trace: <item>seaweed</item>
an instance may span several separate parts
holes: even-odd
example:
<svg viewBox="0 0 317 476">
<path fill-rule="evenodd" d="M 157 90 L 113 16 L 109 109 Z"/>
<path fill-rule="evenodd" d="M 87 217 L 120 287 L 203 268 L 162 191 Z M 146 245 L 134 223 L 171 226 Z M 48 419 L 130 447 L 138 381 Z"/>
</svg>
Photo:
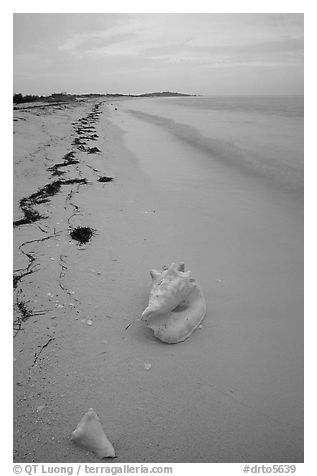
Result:
<svg viewBox="0 0 317 476">
<path fill-rule="evenodd" d="M 60 171 L 58 167 L 54 168 L 49 168 L 50 171 L 52 171 L 52 176 L 59 176 L 59 177 L 64 175 L 65 173 L 65 171 L 61 170 Z"/>
<path fill-rule="evenodd" d="M 27 199 L 22 199 L 20 202 L 20 206 L 24 214 L 24 218 L 17 220 L 13 222 L 14 227 L 16 227 L 25 224 L 29 224 L 39 220 L 43 218 L 45 218 L 38 213 L 38 212 L 32 209 L 22 205 L 21 202 Z"/>
<path fill-rule="evenodd" d="M 81 244 L 87 243 L 91 238 L 93 236 L 94 232 L 90 227 L 77 227 L 72 230 L 70 234 L 71 238 L 77 241 Z"/>
<path fill-rule="evenodd" d="M 87 183 L 87 179 L 84 178 L 81 179 L 57 180 L 46 185 L 38 191 L 27 197 L 20 200 L 20 207 L 24 214 L 24 218 L 17 220 L 13 222 L 14 227 L 19 226 L 25 224 L 29 224 L 39 220 L 45 218 L 36 211 L 33 207 L 37 205 L 45 203 L 49 201 L 50 197 L 58 193 L 62 185 L 72 184 L 77 183 Z"/>
<path fill-rule="evenodd" d="M 113 178 L 112 177 L 102 176 L 104 177 L 99 177 L 98 181 L 101 182 L 106 182 L 113 181 Z"/>
<path fill-rule="evenodd" d="M 91 147 L 93 148 L 88 148 L 88 154 L 93 154 L 101 152 L 99 148 L 97 147 Z"/>
<path fill-rule="evenodd" d="M 30 318 L 30 317 L 37 316 L 44 314 L 47 310 L 31 310 L 27 307 L 26 302 L 21 300 L 21 301 L 17 300 L 16 305 L 20 314 L 21 315 L 17 315 L 16 319 L 14 319 L 13 324 L 13 328 L 15 332 L 14 338 L 16 336 L 21 329 L 22 331 L 22 324 Z"/>
<path fill-rule="evenodd" d="M 87 184 L 87 179 L 85 178 L 81 178 L 83 179 L 70 179 L 63 181 L 62 180 L 62 184 L 67 184 L 65 185 L 78 183 L 83 184 Z"/>
<path fill-rule="evenodd" d="M 13 222 L 14 227 L 35 222 L 43 218 L 33 207 L 36 205 L 48 202 L 49 198 L 54 195 L 58 192 L 61 186 L 61 181 L 60 180 L 53 182 L 46 185 L 41 189 L 28 197 L 20 199 L 20 207 L 24 214 L 24 218 L 17 220 Z"/>
<path fill-rule="evenodd" d="M 26 199 L 29 203 L 33 204 L 37 204 L 44 203 L 48 202 L 49 198 L 50 197 L 58 193 L 61 187 L 62 181 L 58 180 L 47 184 L 41 189 L 37 192 L 31 195 Z"/>
<path fill-rule="evenodd" d="M 86 144 L 86 142 L 80 138 L 76 137 L 73 142 L 73 145 L 79 145 Z"/>
<path fill-rule="evenodd" d="M 16 289 L 19 282 L 24 276 L 31 274 L 35 271 L 32 270 L 28 270 L 28 271 L 23 272 L 20 274 L 15 274 L 13 277 L 13 289 Z"/>
<path fill-rule="evenodd" d="M 23 301 L 19 301 L 21 302 L 18 302 L 17 306 L 21 313 L 23 318 L 24 321 L 32 315 L 31 311 L 27 308 L 26 303 Z"/>
<path fill-rule="evenodd" d="M 85 152 L 86 151 L 86 147 L 84 145 L 80 145 L 76 148 L 78 148 L 78 150 Z"/>
<path fill-rule="evenodd" d="M 60 163 L 57 163 L 47 169 L 48 170 L 53 172 L 52 176 L 53 175 L 62 175 L 64 172 L 57 170 L 62 167 L 66 167 L 66 166 L 78 164 L 80 162 L 76 159 L 74 159 L 75 152 L 73 151 L 70 152 L 64 155 L 63 159 L 64 161 Z"/>
<path fill-rule="evenodd" d="M 66 153 L 63 158 L 65 162 L 66 161 L 70 161 L 69 160 L 74 158 L 75 152 L 73 151 L 69 151 L 71 152 Z"/>
</svg>

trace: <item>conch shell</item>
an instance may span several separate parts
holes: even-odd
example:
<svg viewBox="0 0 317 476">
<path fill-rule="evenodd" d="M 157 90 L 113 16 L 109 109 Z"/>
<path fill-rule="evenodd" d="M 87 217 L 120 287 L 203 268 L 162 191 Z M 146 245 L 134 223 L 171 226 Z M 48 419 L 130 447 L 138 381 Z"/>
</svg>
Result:
<svg viewBox="0 0 317 476">
<path fill-rule="evenodd" d="M 79 446 L 95 453 L 100 458 L 115 457 L 115 450 L 105 434 L 99 419 L 94 410 L 90 408 L 80 421 L 76 429 L 72 433 L 71 440 Z"/>
<path fill-rule="evenodd" d="M 185 272 L 185 266 L 183 262 L 177 268 L 174 262 L 168 268 L 164 265 L 162 273 L 154 269 L 149 272 L 153 281 L 148 304 L 141 317 L 154 332 L 155 336 L 162 341 L 168 343 L 176 343 L 181 342 L 188 338 L 199 325 L 205 316 L 206 312 L 206 303 L 200 287 L 192 276 L 190 271 Z"/>
</svg>

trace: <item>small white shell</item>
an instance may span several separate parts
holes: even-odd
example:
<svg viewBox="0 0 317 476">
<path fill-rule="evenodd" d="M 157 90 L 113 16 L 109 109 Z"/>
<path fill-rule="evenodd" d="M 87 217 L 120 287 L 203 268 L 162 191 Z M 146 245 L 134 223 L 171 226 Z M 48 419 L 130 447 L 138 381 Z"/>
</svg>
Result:
<svg viewBox="0 0 317 476">
<path fill-rule="evenodd" d="M 154 269 L 150 272 L 153 282 L 152 288 L 150 292 L 149 304 L 143 313 L 141 319 L 147 322 L 147 326 L 154 330 L 154 335 L 162 341 L 168 343 L 177 343 L 186 340 L 200 324 L 206 313 L 206 303 L 200 287 L 193 278 L 190 277 L 190 271 L 184 272 L 185 265 L 181 263 L 177 269 L 174 263 L 168 268 L 164 266 L 162 273 Z"/>
<path fill-rule="evenodd" d="M 105 434 L 99 419 L 97 415 L 91 407 L 80 421 L 76 429 L 72 433 L 71 440 L 79 446 L 95 453 L 100 458 L 115 457 L 115 450 Z"/>
</svg>

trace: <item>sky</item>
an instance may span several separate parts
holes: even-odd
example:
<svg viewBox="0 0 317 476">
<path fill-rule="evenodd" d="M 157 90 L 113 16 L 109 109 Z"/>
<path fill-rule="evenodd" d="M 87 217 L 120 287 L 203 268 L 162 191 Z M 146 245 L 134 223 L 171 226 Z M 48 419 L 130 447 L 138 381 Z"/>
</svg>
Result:
<svg viewBox="0 0 317 476">
<path fill-rule="evenodd" d="M 175 91 L 192 94 L 214 95 L 303 94 L 304 82 L 304 15 L 299 13 L 262 13 L 256 14 L 234 13 L 217 14 L 213 13 L 146 13 L 142 14 L 114 13 L 14 13 L 13 18 L 13 39 L 14 55 L 13 88 L 15 93 L 44 95 L 62 91 L 70 93 L 112 93 L 135 94 L 157 91 Z"/>
</svg>

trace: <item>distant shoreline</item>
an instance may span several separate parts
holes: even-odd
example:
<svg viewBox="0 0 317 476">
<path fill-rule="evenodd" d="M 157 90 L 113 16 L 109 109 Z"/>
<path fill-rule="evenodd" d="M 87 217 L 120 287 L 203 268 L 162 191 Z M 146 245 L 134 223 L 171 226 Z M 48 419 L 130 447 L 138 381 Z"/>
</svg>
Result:
<svg viewBox="0 0 317 476">
<path fill-rule="evenodd" d="M 17 104 L 33 102 L 42 102 L 57 103 L 73 101 L 82 99 L 97 98 L 101 97 L 112 98 L 122 97 L 124 98 L 135 97 L 133 98 L 142 97 L 178 97 L 195 96 L 199 95 L 194 95 L 182 93 L 166 91 L 161 92 L 155 92 L 140 94 L 129 94 L 113 93 L 101 94 L 97 93 L 79 94 L 58 93 L 54 93 L 48 96 L 28 95 L 24 95 L 20 93 L 13 94 L 13 103 Z"/>
<path fill-rule="evenodd" d="M 25 95 L 24 97 L 21 93 L 13 95 L 13 105 L 15 109 L 38 107 L 42 107 L 64 105 L 77 101 L 78 102 L 83 102 L 89 99 L 94 99 L 103 98 L 111 100 L 119 99 L 140 98 L 174 98 L 180 97 L 213 98 L 217 99 L 224 98 L 270 98 L 293 97 L 304 97 L 304 95 L 297 94 L 291 95 L 216 95 L 194 94 L 189 94 L 174 92 L 155 92 L 153 93 L 146 93 L 137 95 L 131 94 L 112 93 L 102 94 L 97 93 L 79 94 L 55 93 L 49 96 Z"/>
</svg>

